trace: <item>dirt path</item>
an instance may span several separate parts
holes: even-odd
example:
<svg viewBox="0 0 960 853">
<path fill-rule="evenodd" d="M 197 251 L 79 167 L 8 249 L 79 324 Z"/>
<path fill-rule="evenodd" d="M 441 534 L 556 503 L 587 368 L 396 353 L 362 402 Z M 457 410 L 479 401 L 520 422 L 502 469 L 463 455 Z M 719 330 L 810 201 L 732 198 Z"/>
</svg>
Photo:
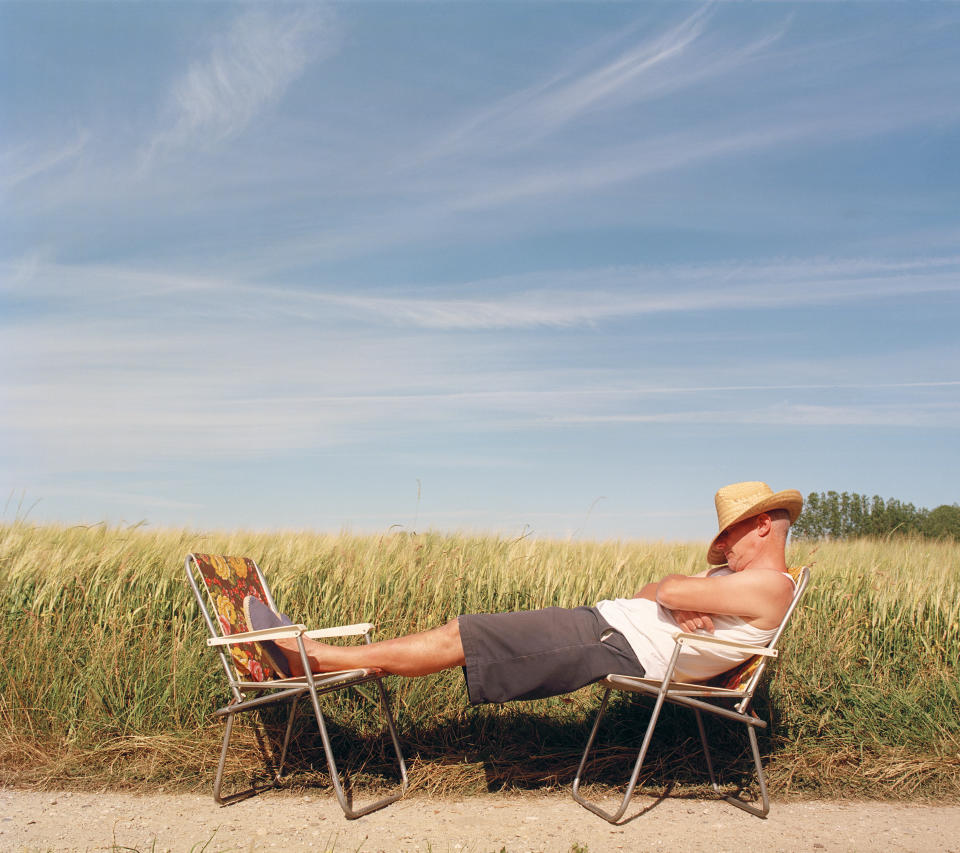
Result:
<svg viewBox="0 0 960 853">
<path fill-rule="evenodd" d="M 416 851 L 438 853 L 544 851 L 548 853 L 679 850 L 740 853 L 745 850 L 784 851 L 960 851 L 960 805 L 935 806 L 880 803 L 822 802 L 774 803 L 768 820 L 753 818 L 719 801 L 666 799 L 622 826 L 613 827 L 579 807 L 567 794 L 489 795 L 464 799 L 442 800 L 418 794 L 356 821 L 345 821 L 332 797 L 270 792 L 225 808 L 217 807 L 209 796 L 26 792 L 0 789 L 0 851 L 89 851 L 120 848 L 147 851 L 218 851 Z M 647 799 L 628 812 L 636 816 Z"/>
</svg>

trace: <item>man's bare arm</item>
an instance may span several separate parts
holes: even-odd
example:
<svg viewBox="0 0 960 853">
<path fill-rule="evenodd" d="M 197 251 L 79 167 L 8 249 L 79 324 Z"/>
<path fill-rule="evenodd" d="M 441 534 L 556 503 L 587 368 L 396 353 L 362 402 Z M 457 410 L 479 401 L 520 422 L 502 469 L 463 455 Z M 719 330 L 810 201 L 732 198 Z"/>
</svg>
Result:
<svg viewBox="0 0 960 853">
<path fill-rule="evenodd" d="M 764 629 L 777 626 L 792 596 L 792 586 L 787 575 L 773 569 L 743 572 L 717 577 L 690 577 L 678 575 L 667 576 L 657 586 L 657 602 L 671 610 L 690 611 L 739 616 Z"/>
<path fill-rule="evenodd" d="M 701 629 L 711 632 L 714 630 L 714 624 L 708 613 L 685 609 L 671 609 L 671 614 L 674 620 L 683 631 L 692 632 Z M 660 582 L 650 582 L 640 589 L 634 597 L 657 601 L 657 593 Z M 704 572 L 696 577 L 704 577 L 708 573 Z"/>
<path fill-rule="evenodd" d="M 643 587 L 635 594 L 634 598 L 638 598 L 656 601 L 657 599 L 657 594 L 658 582 L 652 582 L 647 584 Z"/>
</svg>

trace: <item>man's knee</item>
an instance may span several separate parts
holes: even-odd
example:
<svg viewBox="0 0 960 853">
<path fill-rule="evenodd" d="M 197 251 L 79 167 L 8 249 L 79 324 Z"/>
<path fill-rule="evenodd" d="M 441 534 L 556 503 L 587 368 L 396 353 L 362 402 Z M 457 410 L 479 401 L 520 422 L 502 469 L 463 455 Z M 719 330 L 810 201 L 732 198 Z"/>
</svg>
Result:
<svg viewBox="0 0 960 853">
<path fill-rule="evenodd" d="M 460 631 L 458 618 L 454 618 L 443 625 L 440 629 L 449 640 L 452 641 L 460 642 Z"/>
<path fill-rule="evenodd" d="M 464 659 L 464 652 L 461 639 L 458 619 L 455 618 L 447 623 L 440 629 L 443 633 L 448 652 L 456 664 L 462 664 Z"/>
</svg>

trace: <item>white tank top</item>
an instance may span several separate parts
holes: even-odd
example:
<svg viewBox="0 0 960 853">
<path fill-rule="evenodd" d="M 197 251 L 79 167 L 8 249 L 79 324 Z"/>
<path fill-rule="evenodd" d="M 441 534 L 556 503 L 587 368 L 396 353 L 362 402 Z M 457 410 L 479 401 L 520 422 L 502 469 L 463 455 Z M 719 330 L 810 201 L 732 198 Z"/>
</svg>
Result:
<svg viewBox="0 0 960 853">
<path fill-rule="evenodd" d="M 648 678 L 660 678 L 664 676 L 675 647 L 673 635 L 682 630 L 674 620 L 669 610 L 652 600 L 632 598 L 599 601 L 595 605 L 605 620 L 624 635 L 643 666 Z M 707 649 L 696 649 L 686 646 L 682 649 L 674 675 L 674 681 L 705 681 L 730 669 L 750 657 L 731 647 L 718 646 Z M 766 645 L 776 632 L 777 628 L 760 629 L 735 616 L 711 614 L 715 629 L 711 636 L 754 645 Z M 721 567 L 710 572 L 710 576 L 733 574 L 731 569 Z M 700 629 L 694 633 L 710 636 L 711 632 Z"/>
</svg>

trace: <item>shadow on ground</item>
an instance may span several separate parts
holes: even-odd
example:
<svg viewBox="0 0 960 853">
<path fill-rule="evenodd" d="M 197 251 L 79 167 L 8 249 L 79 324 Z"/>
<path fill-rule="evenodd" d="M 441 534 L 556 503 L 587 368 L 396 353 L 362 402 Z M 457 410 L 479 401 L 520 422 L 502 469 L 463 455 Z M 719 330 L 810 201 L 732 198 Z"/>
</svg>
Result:
<svg viewBox="0 0 960 853">
<path fill-rule="evenodd" d="M 533 702 L 465 709 L 457 716 L 418 726 L 399 716 L 401 742 L 413 786 L 439 794 L 551 789 L 571 786 L 599 703 L 588 698 L 561 716 Z M 662 712 L 641 777 L 641 785 L 654 793 L 671 791 L 700 796 L 709 790 L 709 780 L 693 715 L 689 710 L 667 706 Z M 627 784 L 649 719 L 652 702 L 642 697 L 615 693 L 604 719 L 584 778 L 587 784 L 608 788 Z M 341 709 L 326 724 L 346 788 L 380 788 L 396 784 L 398 776 L 389 737 L 377 731 L 358 731 L 346 723 Z M 720 783 L 734 787 L 750 782 L 752 767 L 744 727 L 706 718 L 705 722 Z M 328 786 L 326 759 L 313 717 L 305 708 L 297 723 L 286 770 L 288 782 L 298 787 Z M 260 737 L 270 767 L 282 733 L 282 718 L 266 718 L 267 741 Z M 770 714 L 766 694 L 754 698 L 759 714 Z M 765 756 L 774 748 L 770 736 L 760 734 L 761 753 Z"/>
</svg>

